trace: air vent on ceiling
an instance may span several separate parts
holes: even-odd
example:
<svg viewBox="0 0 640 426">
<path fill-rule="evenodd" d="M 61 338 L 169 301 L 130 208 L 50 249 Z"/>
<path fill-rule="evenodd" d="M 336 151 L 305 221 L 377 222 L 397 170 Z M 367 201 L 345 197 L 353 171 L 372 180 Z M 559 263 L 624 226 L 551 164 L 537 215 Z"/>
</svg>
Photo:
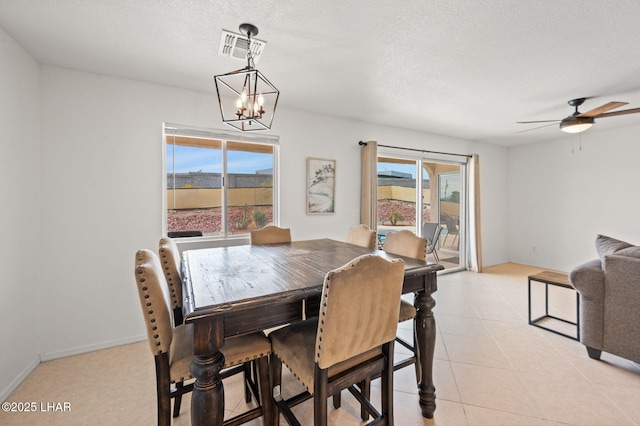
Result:
<svg viewBox="0 0 640 426">
<path fill-rule="evenodd" d="M 245 35 L 223 30 L 220 41 L 218 54 L 224 56 L 246 61 L 249 49 L 247 37 Z M 257 63 L 266 44 L 266 41 L 253 38 L 251 40 L 251 53 L 254 61 L 254 65 Z"/>
</svg>

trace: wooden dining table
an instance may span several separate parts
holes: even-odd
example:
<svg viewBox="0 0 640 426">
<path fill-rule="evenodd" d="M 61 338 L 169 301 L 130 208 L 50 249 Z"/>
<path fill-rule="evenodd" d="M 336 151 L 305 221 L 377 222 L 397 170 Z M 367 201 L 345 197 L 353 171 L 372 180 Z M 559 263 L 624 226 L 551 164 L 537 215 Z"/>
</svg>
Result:
<svg viewBox="0 0 640 426">
<path fill-rule="evenodd" d="M 224 413 L 224 388 L 219 373 L 225 359 L 220 351 L 226 338 L 267 329 L 317 315 L 319 300 L 325 276 L 329 271 L 340 267 L 361 255 L 373 254 L 389 259 L 402 258 L 405 263 L 403 293 L 414 293 L 414 304 L 417 310 L 414 327 L 419 353 L 419 375 L 417 387 L 423 417 L 432 418 L 435 410 L 435 389 L 432 376 L 432 369 L 436 330 L 432 310 L 435 305 L 432 295 L 437 289 L 437 271 L 444 268 L 440 265 L 328 239 L 320 239 L 277 244 L 234 246 L 183 251 L 184 312 L 186 324 L 192 324 L 194 358 L 191 364 L 191 374 L 196 378 L 191 401 L 191 425 L 222 425 Z"/>
</svg>

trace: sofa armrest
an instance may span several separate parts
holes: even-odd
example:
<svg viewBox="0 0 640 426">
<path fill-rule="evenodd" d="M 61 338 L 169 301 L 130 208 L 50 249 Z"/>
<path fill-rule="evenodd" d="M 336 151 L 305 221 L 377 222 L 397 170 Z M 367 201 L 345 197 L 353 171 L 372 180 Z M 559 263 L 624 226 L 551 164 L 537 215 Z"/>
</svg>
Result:
<svg viewBox="0 0 640 426">
<path fill-rule="evenodd" d="M 603 264 L 605 272 L 604 338 L 604 350 L 635 362 L 640 362 L 640 259 L 631 257 L 616 255 L 606 255 Z"/>
<path fill-rule="evenodd" d="M 569 276 L 570 283 L 578 292 L 582 298 L 599 303 L 603 303 L 604 297 L 604 272 L 601 266 L 600 260 L 593 260 L 576 267 L 570 271 Z"/>
<path fill-rule="evenodd" d="M 570 271 L 569 276 L 570 283 L 576 290 L 580 296 L 580 341 L 589 348 L 599 350 L 603 350 L 603 341 L 605 293 L 605 279 L 600 260 L 598 259 L 586 263 L 577 267 Z"/>
</svg>

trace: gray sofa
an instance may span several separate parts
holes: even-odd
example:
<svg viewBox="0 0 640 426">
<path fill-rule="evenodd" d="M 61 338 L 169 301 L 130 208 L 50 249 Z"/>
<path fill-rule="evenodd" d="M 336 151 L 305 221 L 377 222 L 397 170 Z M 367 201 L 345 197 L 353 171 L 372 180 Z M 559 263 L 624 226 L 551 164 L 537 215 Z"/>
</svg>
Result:
<svg viewBox="0 0 640 426">
<path fill-rule="evenodd" d="M 590 261 L 573 269 L 569 275 L 570 282 L 580 295 L 580 341 L 586 346 L 589 356 L 594 359 L 600 359 L 601 352 L 603 351 L 640 363 L 640 247 L 599 234 L 596 239 L 596 246 L 600 259 Z"/>
</svg>

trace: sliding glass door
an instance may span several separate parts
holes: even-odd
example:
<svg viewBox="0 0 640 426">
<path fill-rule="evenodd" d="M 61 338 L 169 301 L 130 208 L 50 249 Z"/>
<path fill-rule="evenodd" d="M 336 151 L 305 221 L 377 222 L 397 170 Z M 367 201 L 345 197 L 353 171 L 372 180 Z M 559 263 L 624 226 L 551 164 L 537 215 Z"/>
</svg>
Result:
<svg viewBox="0 0 640 426">
<path fill-rule="evenodd" d="M 399 156 L 384 153 L 378 156 L 378 231 L 380 246 L 383 246 L 387 234 L 405 229 L 429 239 L 433 238 L 433 229 L 439 229 L 441 233 L 435 235 L 435 251 L 428 255 L 428 261 L 441 263 L 448 271 L 465 267 L 466 240 L 466 163 L 421 157 Z"/>
</svg>

